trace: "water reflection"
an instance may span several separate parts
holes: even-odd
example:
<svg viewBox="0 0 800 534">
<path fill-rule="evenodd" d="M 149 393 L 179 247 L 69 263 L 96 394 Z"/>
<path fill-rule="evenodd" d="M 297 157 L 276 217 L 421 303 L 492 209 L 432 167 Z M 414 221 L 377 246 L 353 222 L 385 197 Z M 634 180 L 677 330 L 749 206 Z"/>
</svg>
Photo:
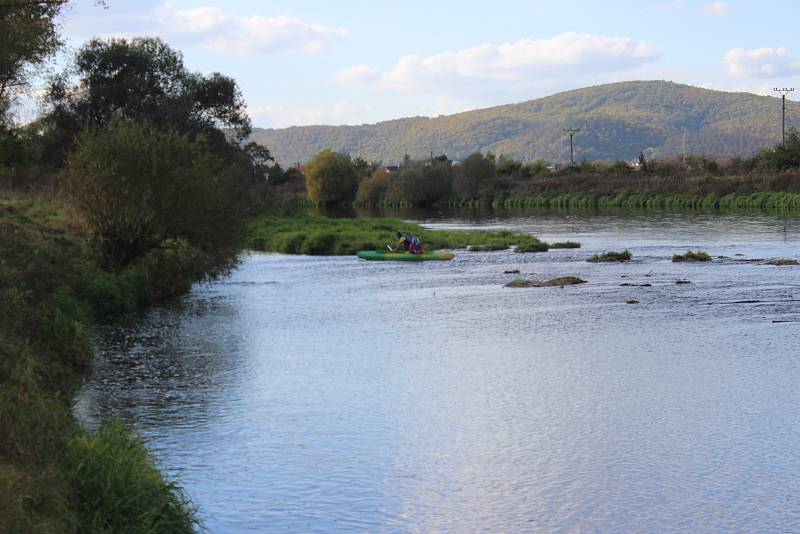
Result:
<svg viewBox="0 0 800 534">
<path fill-rule="evenodd" d="M 544 215 L 487 220 L 426 218 L 432 225 L 533 230 L 546 239 L 582 240 L 585 248 L 519 256 L 511 252 L 461 254 L 452 262 L 414 265 L 361 262 L 355 259 L 251 255 L 229 280 L 197 288 L 181 302 L 100 332 L 102 354 L 78 401 L 79 411 L 89 420 L 115 413 L 142 430 L 163 466 L 180 471 L 213 532 L 275 531 L 540 531 L 547 530 L 660 531 L 794 531 L 800 529 L 800 409 L 797 335 L 800 322 L 798 270 L 737 260 L 800 256 L 799 221 L 762 215 Z M 580 287 L 504 290 L 510 267 L 537 279 L 576 274 L 590 282 Z M 585 258 L 608 247 L 632 249 L 635 261 L 620 265 L 590 264 Z M 673 264 L 669 257 L 690 247 L 727 257 L 708 265 Z M 650 287 L 620 286 L 625 281 Z"/>
</svg>

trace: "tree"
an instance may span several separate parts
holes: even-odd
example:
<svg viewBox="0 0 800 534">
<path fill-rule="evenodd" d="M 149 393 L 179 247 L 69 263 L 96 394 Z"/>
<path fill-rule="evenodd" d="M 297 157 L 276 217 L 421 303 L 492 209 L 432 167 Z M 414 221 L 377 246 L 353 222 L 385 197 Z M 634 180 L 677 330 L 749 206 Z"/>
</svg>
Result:
<svg viewBox="0 0 800 534">
<path fill-rule="evenodd" d="M 646 173 L 648 170 L 648 162 L 645 157 L 643 153 L 644 152 L 640 152 L 638 159 L 638 164 L 641 172 Z"/>
<path fill-rule="evenodd" d="M 494 162 L 479 153 L 474 153 L 465 159 L 457 169 L 453 183 L 453 188 L 454 192 L 459 198 L 472 199 L 478 198 L 482 189 L 490 184 L 495 177 L 496 173 Z"/>
<path fill-rule="evenodd" d="M 94 39 L 86 43 L 76 54 L 74 70 L 78 77 L 77 83 L 73 85 L 69 70 L 57 76 L 50 85 L 46 98 L 50 110 L 46 120 L 51 128 L 50 151 L 61 157 L 68 152 L 75 136 L 85 128 L 100 129 L 115 117 L 148 122 L 163 129 L 173 129 L 192 136 L 204 133 L 208 143 L 224 150 L 230 136 L 238 144 L 250 134 L 251 126 L 240 90 L 233 79 L 218 73 L 206 76 L 188 71 L 184 65 L 182 55 L 158 38 L 136 38 L 130 39 Z"/>
<path fill-rule="evenodd" d="M 427 206 L 444 199 L 450 195 L 452 187 L 452 171 L 449 161 L 433 160 L 435 161 L 412 161 L 400 168 L 399 175 L 391 181 L 386 196 L 393 202 L 408 202 L 414 205 Z"/>
<path fill-rule="evenodd" d="M 322 205 L 353 200 L 358 186 L 358 179 L 352 162 L 348 156 L 332 152 L 331 150 L 324 150 L 315 156 L 306 166 L 306 183 L 309 199 L 314 202 Z"/>
<path fill-rule="evenodd" d="M 69 159 L 68 188 L 96 236 L 101 248 L 112 267 L 124 267 L 169 240 L 183 240 L 212 257 L 221 265 L 231 261 L 239 245 L 244 219 L 241 182 L 226 171 L 227 164 L 210 150 L 204 136 L 198 136 L 193 140 L 187 136 L 160 130 L 150 124 L 116 119 L 102 129 L 88 130 L 80 137 L 77 149 Z"/>
<path fill-rule="evenodd" d="M 60 48 L 62 42 L 58 34 L 58 26 L 55 20 L 69 0 L 0 0 L 0 32 L 3 36 L 0 40 L 0 108 L 6 107 L 3 103 L 7 101 L 10 91 L 26 84 L 32 69 L 41 65 Z"/>
<path fill-rule="evenodd" d="M 363 179 L 359 185 L 356 197 L 356 202 L 361 205 L 370 206 L 378 205 L 385 197 L 390 181 L 390 175 L 385 169 L 377 169 L 369 176 Z"/>
</svg>

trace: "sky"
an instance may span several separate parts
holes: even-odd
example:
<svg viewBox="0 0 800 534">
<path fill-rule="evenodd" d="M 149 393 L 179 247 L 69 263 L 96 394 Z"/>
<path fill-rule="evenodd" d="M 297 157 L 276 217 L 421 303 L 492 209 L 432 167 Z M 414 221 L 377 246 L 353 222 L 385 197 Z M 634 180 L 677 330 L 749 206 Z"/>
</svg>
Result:
<svg viewBox="0 0 800 534">
<path fill-rule="evenodd" d="M 712 2 L 699 0 L 609 1 L 464 0 L 454 1 L 311 0 L 239 1 L 205 0 L 107 0 L 105 8 L 90 0 L 76 0 L 62 17 L 63 32 L 69 46 L 64 56 L 92 37 L 158 36 L 183 53 L 188 68 L 205 73 L 218 72 L 234 77 L 242 89 L 254 126 L 270 128 L 315 124 L 361 124 L 417 115 L 434 116 L 528 100 L 567 90 L 616 81 L 662 79 L 720 90 L 772 94 L 773 87 L 800 86 L 800 33 L 795 29 L 800 16 L 800 2 L 794 0 Z"/>
</svg>

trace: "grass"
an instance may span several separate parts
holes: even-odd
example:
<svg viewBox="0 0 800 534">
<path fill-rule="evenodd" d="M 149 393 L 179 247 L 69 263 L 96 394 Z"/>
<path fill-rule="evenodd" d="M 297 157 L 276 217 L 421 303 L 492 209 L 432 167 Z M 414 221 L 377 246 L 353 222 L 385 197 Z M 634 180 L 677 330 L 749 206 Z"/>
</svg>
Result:
<svg viewBox="0 0 800 534">
<path fill-rule="evenodd" d="M 426 252 L 440 249 L 503 250 L 515 246 L 519 252 L 547 251 L 548 245 L 529 234 L 506 231 L 488 232 L 437 230 L 426 229 L 421 226 L 397 219 L 340 219 L 306 215 L 302 216 L 283 216 L 265 215 L 255 219 L 249 226 L 245 247 L 254 250 L 292 254 L 319 255 L 351 255 L 360 250 L 385 250 L 387 245 L 396 245 L 395 231 L 401 230 L 420 237 Z"/>
<path fill-rule="evenodd" d="M 679 255 L 675 255 L 671 258 L 673 262 L 708 262 L 712 261 L 711 256 L 704 252 L 700 251 L 695 252 L 691 251 L 687 251 L 685 254 Z"/>
<path fill-rule="evenodd" d="M 0 532 L 190 532 L 197 521 L 176 483 L 161 478 L 137 438 L 120 427 L 88 434 L 75 419 L 71 407 L 72 396 L 93 356 L 92 324 L 97 320 L 118 315 L 149 304 L 158 296 L 154 282 L 160 274 L 146 265 L 134 265 L 120 272 L 105 271 L 95 250 L 90 246 L 85 226 L 69 205 L 59 201 L 46 201 L 0 191 Z M 146 494 L 138 490 L 144 483 L 155 489 Z"/>
<path fill-rule="evenodd" d="M 560 242 L 550 243 L 549 246 L 550 249 L 576 249 L 581 247 L 581 244 L 577 242 L 566 241 L 564 242 Z"/>
<path fill-rule="evenodd" d="M 591 262 L 621 262 L 628 261 L 632 259 L 632 253 L 627 249 L 621 252 L 607 252 L 597 255 L 592 256 L 588 261 Z"/>
</svg>

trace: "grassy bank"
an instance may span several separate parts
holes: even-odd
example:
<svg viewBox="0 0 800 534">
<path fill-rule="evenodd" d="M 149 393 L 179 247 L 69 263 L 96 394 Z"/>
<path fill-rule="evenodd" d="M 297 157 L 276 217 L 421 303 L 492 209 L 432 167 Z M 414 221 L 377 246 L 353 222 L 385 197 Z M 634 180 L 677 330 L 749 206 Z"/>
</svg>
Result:
<svg viewBox="0 0 800 534">
<path fill-rule="evenodd" d="M 102 268 L 101 258 L 89 243 L 89 233 L 71 205 L 0 192 L 0 390 L 0 532 L 191 532 L 197 523 L 195 513 L 181 488 L 158 473 L 139 438 L 118 425 L 106 425 L 95 432 L 87 432 L 76 420 L 71 411 L 72 396 L 93 355 L 91 325 L 99 317 L 105 318 L 146 306 L 153 301 L 186 289 L 198 276 L 191 248 L 180 242 L 168 243 L 133 265 L 115 273 Z"/>
<path fill-rule="evenodd" d="M 502 250 L 516 245 L 520 251 L 531 252 L 547 251 L 549 246 L 532 235 L 507 231 L 491 232 L 481 232 L 433 230 L 397 219 L 336 219 L 317 216 L 288 216 L 284 217 L 264 215 L 251 222 L 245 247 L 255 250 L 291 254 L 322 255 L 353 255 L 359 250 L 385 250 L 387 245 L 396 245 L 395 231 L 401 230 L 419 236 L 426 250 L 469 248 L 476 250 Z"/>
</svg>

